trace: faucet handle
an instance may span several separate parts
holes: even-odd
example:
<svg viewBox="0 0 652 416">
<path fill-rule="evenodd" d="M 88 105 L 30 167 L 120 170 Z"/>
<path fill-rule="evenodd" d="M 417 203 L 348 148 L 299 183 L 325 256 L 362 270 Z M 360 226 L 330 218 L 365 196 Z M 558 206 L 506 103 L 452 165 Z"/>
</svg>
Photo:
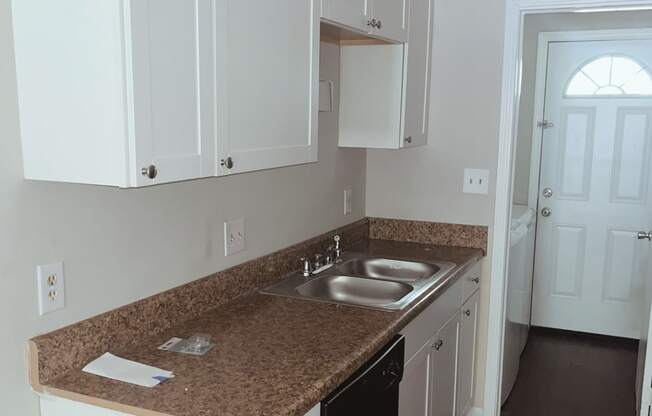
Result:
<svg viewBox="0 0 652 416">
<path fill-rule="evenodd" d="M 335 235 L 333 239 L 334 239 L 335 243 L 334 250 L 334 259 L 336 263 L 339 263 L 341 260 L 342 251 L 340 245 L 341 238 L 339 235 Z"/>
<path fill-rule="evenodd" d="M 303 268 L 302 269 L 302 273 L 304 277 L 308 277 L 311 275 L 312 271 L 312 266 L 309 259 L 303 256 L 300 260 L 302 264 Z"/>
<path fill-rule="evenodd" d="M 321 254 L 315 254 L 314 257 L 314 269 L 316 269 L 322 266 L 321 260 L 322 256 Z"/>
</svg>

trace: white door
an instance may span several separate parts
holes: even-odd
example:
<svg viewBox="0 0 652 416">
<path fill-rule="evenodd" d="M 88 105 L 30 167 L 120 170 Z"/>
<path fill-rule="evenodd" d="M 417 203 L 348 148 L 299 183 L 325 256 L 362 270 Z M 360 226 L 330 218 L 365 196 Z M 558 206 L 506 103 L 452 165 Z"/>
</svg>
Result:
<svg viewBox="0 0 652 416">
<path fill-rule="evenodd" d="M 456 416 L 465 416 L 471 408 L 473 404 L 474 390 L 476 341 L 477 337 L 480 291 L 478 290 L 464 304 L 461 311 L 458 367 L 457 388 L 457 407 Z"/>
<path fill-rule="evenodd" d="M 403 376 L 400 384 L 399 397 L 399 416 L 430 416 L 431 365 L 432 347 L 434 341 L 430 340 L 405 364 Z"/>
<path fill-rule="evenodd" d="M 131 134 L 132 138 L 131 182 L 140 186 L 215 175 L 215 142 L 213 126 L 212 45 L 211 0 L 182 1 L 178 0 L 144 0 L 130 2 L 130 21 L 126 28 L 127 36 L 131 35 L 131 59 L 133 63 L 133 94 L 134 130 Z M 156 176 L 151 178 L 141 173 L 142 169 L 151 165 L 155 167 Z"/>
<path fill-rule="evenodd" d="M 217 38 L 223 42 L 218 49 L 218 160 L 230 161 L 220 167 L 219 174 L 237 173 L 317 161 L 319 74 L 319 0 L 224 0 L 217 9 Z"/>
<path fill-rule="evenodd" d="M 433 13 L 432 6 L 433 0 L 409 0 L 409 23 L 407 41 L 404 50 L 405 67 L 404 71 L 406 83 L 404 87 L 403 128 L 402 147 L 416 146 L 425 144 L 427 140 L 429 110 L 432 25 Z"/>
<path fill-rule="evenodd" d="M 405 42 L 407 33 L 408 0 L 373 0 L 371 16 L 376 20 L 376 26 L 373 33 L 381 37 L 398 42 Z"/>
<path fill-rule="evenodd" d="M 371 19 L 370 14 L 370 4 L 372 0 L 321 0 L 321 17 L 330 21 L 362 31 L 367 32 L 371 30 L 367 22 Z"/>
<path fill-rule="evenodd" d="M 638 271 L 646 257 L 646 246 L 637 240 L 637 231 L 646 228 L 651 216 L 650 159 L 652 124 L 652 84 L 648 68 L 652 67 L 652 41 L 644 40 L 623 41 L 555 42 L 549 43 L 545 109 L 545 118 L 551 125 L 544 129 L 539 196 L 539 225 L 537 236 L 533 305 L 533 325 L 632 338 L 639 338 L 640 315 L 636 303 L 640 301 L 642 283 Z M 547 198 L 546 189 L 553 193 Z"/>
<path fill-rule="evenodd" d="M 431 394 L 431 416 L 456 416 L 457 361 L 460 320 L 457 313 L 446 325 L 439 330 L 435 338 L 435 342 L 431 360 L 432 366 L 431 370 L 433 379 Z"/>
</svg>

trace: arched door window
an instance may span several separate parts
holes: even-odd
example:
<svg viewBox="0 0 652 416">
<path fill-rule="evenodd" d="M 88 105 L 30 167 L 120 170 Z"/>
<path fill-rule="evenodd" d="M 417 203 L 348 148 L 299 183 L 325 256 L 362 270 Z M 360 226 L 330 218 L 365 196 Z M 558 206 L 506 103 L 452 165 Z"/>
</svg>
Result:
<svg viewBox="0 0 652 416">
<path fill-rule="evenodd" d="M 626 96 L 652 96 L 652 76 L 647 68 L 633 59 L 623 55 L 607 55 L 595 58 L 580 66 L 575 72 L 568 83 L 565 92 L 565 97 L 593 97 Z"/>
</svg>

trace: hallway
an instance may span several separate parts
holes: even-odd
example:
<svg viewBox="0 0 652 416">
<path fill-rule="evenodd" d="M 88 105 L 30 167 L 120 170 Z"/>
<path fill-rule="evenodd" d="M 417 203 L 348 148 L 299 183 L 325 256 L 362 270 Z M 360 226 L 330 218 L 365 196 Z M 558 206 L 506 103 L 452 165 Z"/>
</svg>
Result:
<svg viewBox="0 0 652 416">
<path fill-rule="evenodd" d="M 528 344 L 521 358 L 519 375 L 513 390 L 502 410 L 502 416 L 635 416 L 635 382 L 638 342 L 633 340 L 570 332 L 544 328 L 532 327 L 530 334 Z"/>
</svg>

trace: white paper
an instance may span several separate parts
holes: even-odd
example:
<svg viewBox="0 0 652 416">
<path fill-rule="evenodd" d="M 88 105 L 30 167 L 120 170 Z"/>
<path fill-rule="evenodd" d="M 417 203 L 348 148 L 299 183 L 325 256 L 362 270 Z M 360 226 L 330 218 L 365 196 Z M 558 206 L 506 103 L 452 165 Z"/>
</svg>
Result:
<svg viewBox="0 0 652 416">
<path fill-rule="evenodd" d="M 82 371 L 92 374 L 145 387 L 153 387 L 170 378 L 174 377 L 173 372 L 164 370 L 154 367 L 121 358 L 107 352 L 95 360 L 85 366 Z"/>
</svg>

